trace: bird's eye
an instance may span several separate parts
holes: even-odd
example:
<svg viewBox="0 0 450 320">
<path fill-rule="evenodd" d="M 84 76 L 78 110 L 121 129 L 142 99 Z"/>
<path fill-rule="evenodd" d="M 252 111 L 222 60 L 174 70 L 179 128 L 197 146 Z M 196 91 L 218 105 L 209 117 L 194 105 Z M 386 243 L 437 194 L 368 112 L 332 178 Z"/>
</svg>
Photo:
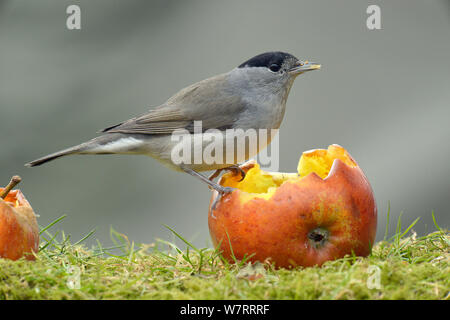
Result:
<svg viewBox="0 0 450 320">
<path fill-rule="evenodd" d="M 271 64 L 269 68 L 272 72 L 278 72 L 280 69 L 281 68 L 280 65 L 273 63 L 275 64 Z"/>
</svg>

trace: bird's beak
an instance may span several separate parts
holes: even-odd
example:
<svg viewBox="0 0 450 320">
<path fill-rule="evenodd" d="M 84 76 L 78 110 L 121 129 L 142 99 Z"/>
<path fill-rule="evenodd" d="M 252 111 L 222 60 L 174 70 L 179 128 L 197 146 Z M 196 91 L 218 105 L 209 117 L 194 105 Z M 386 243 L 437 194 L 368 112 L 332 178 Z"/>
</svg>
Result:
<svg viewBox="0 0 450 320">
<path fill-rule="evenodd" d="M 294 67 L 289 70 L 290 73 L 293 74 L 297 75 L 302 73 L 305 72 L 314 70 L 322 68 L 321 67 L 321 65 L 317 63 L 306 61 L 299 61 Z"/>
</svg>

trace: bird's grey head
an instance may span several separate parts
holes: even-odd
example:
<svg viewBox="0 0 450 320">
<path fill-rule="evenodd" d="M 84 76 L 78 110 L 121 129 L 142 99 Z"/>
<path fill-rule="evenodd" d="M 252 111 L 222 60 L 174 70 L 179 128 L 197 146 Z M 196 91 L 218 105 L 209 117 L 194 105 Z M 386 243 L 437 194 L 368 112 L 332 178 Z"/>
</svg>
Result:
<svg viewBox="0 0 450 320">
<path fill-rule="evenodd" d="M 256 56 L 244 62 L 230 72 L 230 78 L 233 83 L 235 88 L 241 91 L 250 92 L 257 95 L 267 95 L 274 94 L 279 96 L 284 100 L 286 99 L 290 89 L 296 77 L 301 74 L 308 71 L 319 69 L 321 65 L 305 60 L 300 60 L 288 53 L 280 52 L 267 52 Z"/>
</svg>

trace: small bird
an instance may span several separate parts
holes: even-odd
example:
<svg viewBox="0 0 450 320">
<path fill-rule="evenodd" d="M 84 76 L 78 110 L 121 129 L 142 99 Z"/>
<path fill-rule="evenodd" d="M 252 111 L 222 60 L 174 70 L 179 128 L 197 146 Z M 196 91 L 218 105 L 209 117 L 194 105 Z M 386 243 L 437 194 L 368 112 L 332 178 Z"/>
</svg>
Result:
<svg viewBox="0 0 450 320">
<path fill-rule="evenodd" d="M 228 130 L 237 129 L 247 130 L 252 129 L 278 129 L 283 119 L 288 95 L 296 77 L 302 73 L 320 68 L 320 64 L 300 60 L 288 53 L 280 52 L 266 52 L 251 58 L 230 71 L 193 84 L 176 93 L 163 104 L 141 115 L 102 130 L 102 135 L 83 143 L 43 157 L 26 164 L 25 166 L 34 167 L 64 156 L 78 154 L 135 154 L 146 155 L 156 159 L 172 169 L 185 172 L 200 179 L 222 195 L 234 189 L 220 185 L 198 172 L 204 171 L 217 170 L 211 177 L 216 177 L 220 169 L 239 170 L 238 163 L 245 161 L 254 156 L 270 143 L 270 139 L 253 150 L 245 149 L 245 153 L 240 157 L 233 156 L 221 162 L 196 161 L 189 163 L 178 163 L 173 160 L 173 150 L 179 146 L 180 141 L 173 138 L 175 132 L 183 132 L 189 144 L 186 148 L 191 149 L 195 138 L 202 137 L 209 130 L 213 129 L 222 134 L 222 145 L 226 146 Z M 236 151 L 237 146 L 233 145 L 224 151 L 225 156 Z M 196 131 L 195 125 L 201 122 L 201 132 Z M 201 148 L 205 148 L 206 143 L 201 140 Z"/>
</svg>

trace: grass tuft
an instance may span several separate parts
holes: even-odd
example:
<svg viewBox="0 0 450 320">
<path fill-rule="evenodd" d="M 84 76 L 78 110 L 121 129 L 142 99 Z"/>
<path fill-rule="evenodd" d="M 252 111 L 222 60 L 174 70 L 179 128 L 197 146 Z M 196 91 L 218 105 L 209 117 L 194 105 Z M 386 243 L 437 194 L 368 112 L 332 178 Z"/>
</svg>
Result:
<svg viewBox="0 0 450 320">
<path fill-rule="evenodd" d="M 394 236 L 387 238 L 387 228 L 384 240 L 374 245 L 371 256 L 364 258 L 351 255 L 344 258 L 326 263 L 321 267 L 276 270 L 272 265 L 260 263 L 251 264 L 245 259 L 231 264 L 224 259 L 217 248 L 198 248 L 170 227 L 166 226 L 175 236 L 175 240 L 171 242 L 158 238 L 154 244 L 143 245 L 132 242 L 124 235 L 111 228 L 110 236 L 114 246 L 104 247 L 98 240 L 96 246 L 89 249 L 84 245 L 85 240 L 94 236 L 95 229 L 74 243 L 63 231 L 49 232 L 66 217 L 61 217 L 41 229 L 41 246 L 35 262 L 23 260 L 15 261 L 0 259 L 0 299 L 446 299 L 450 299 L 449 255 L 450 239 L 448 231 L 438 226 L 433 214 L 433 220 L 438 231 L 419 238 L 412 229 L 419 219 L 403 229 L 399 218 Z M 185 248 L 176 245 L 179 241 Z"/>
</svg>

